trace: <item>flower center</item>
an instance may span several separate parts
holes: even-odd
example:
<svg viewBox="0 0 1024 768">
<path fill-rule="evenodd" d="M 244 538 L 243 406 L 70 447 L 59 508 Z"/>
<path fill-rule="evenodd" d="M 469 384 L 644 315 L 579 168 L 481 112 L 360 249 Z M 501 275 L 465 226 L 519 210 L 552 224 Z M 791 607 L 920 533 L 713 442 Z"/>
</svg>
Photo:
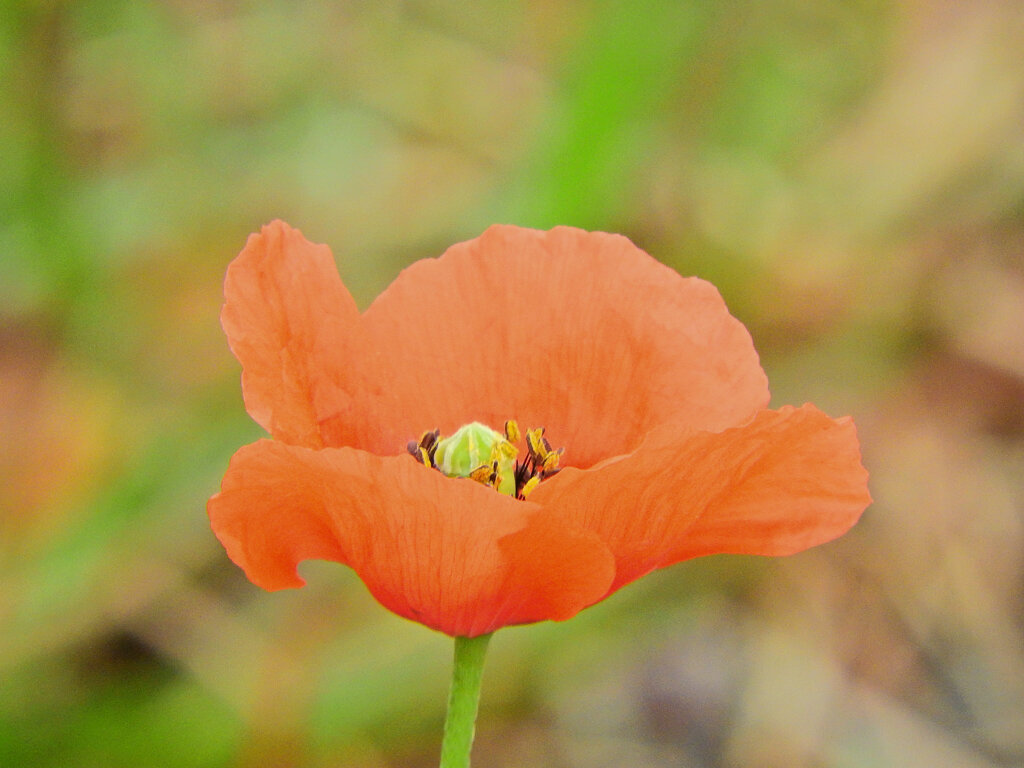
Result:
<svg viewBox="0 0 1024 768">
<path fill-rule="evenodd" d="M 448 437 L 442 437 L 439 430 L 425 432 L 418 441 L 409 441 L 407 451 L 428 467 L 435 468 L 449 477 L 467 477 L 493 488 L 499 492 L 520 499 L 525 499 L 541 481 L 557 473 L 560 457 L 564 449 L 553 450 L 545 437 L 543 427 L 527 430 L 525 436 L 526 453 L 522 460 L 518 460 L 520 452 L 516 445 L 521 437 L 517 422 L 509 420 L 504 424 L 504 432 L 500 433 L 481 423 L 475 422 L 465 425 Z"/>
</svg>

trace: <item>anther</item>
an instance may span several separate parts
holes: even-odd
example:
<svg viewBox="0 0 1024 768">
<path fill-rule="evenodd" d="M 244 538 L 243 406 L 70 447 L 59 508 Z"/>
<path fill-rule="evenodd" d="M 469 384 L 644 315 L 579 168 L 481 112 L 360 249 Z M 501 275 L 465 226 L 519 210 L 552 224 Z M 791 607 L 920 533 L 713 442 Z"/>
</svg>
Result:
<svg viewBox="0 0 1024 768">
<path fill-rule="evenodd" d="M 540 427 L 532 430 L 527 430 L 527 447 L 531 456 L 537 464 L 542 464 L 551 452 L 551 448 L 549 443 L 544 437 L 544 428 Z"/>
<path fill-rule="evenodd" d="M 549 474 L 557 470 L 562 450 L 561 448 L 557 451 L 550 451 L 544 458 L 542 464 L 542 473 Z"/>
<path fill-rule="evenodd" d="M 519 498 L 526 499 L 529 495 L 539 484 L 541 480 L 541 476 L 535 475 L 528 480 L 522 487 L 519 492 Z"/>
</svg>

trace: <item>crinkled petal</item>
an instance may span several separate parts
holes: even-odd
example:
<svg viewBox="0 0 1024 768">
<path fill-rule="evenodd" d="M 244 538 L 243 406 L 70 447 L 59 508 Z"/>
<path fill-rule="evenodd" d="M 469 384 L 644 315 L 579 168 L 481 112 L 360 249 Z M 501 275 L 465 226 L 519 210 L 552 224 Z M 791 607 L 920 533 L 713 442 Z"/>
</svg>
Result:
<svg viewBox="0 0 1024 768">
<path fill-rule="evenodd" d="M 763 411 L 747 425 L 718 432 L 654 434 L 634 454 L 612 460 L 586 471 L 569 468 L 537 487 L 530 499 L 567 524 L 595 532 L 616 556 L 617 571 L 611 592 L 651 571 L 689 558 L 717 553 L 780 555 L 794 553 L 840 536 L 855 523 L 870 500 L 854 424 L 850 419 L 833 420 L 811 405 Z"/>
<path fill-rule="evenodd" d="M 355 444 L 359 412 L 356 406 L 359 314 L 352 298 L 341 281 L 329 248 L 308 242 L 299 231 L 277 220 L 250 236 L 244 249 L 228 268 L 225 283 L 225 303 L 220 317 L 231 348 L 243 366 L 242 383 L 245 402 L 249 415 L 276 438 L 292 444 L 319 447 L 325 444 Z"/>
<path fill-rule="evenodd" d="M 768 403 L 767 383 L 748 332 L 727 310 L 718 290 L 703 280 L 682 277 L 620 236 L 561 227 L 545 232 L 510 226 L 493 226 L 477 239 L 451 247 L 440 259 L 422 260 L 404 271 L 364 314 L 364 329 L 381 358 L 378 380 L 387 383 L 374 405 L 380 432 L 374 452 L 390 453 L 419 431 L 437 427 L 446 432 L 475 419 L 496 426 L 513 417 L 523 426 L 546 426 L 553 445 L 566 447 L 565 464 L 587 467 L 603 458 L 633 450 L 647 431 L 665 420 L 683 420 L 694 429 L 716 430 L 745 422 Z"/>
<path fill-rule="evenodd" d="M 396 613 L 451 635 L 476 636 L 506 625 L 568 618 L 606 593 L 614 575 L 614 557 L 595 534 L 552 523 L 532 504 L 517 501 L 467 479 L 449 479 L 407 457 L 379 457 L 349 448 L 313 450 L 266 439 L 242 448 L 232 460 L 220 491 L 207 505 L 213 528 L 230 555 L 254 583 L 270 590 L 303 585 L 295 566 L 304 559 L 319 558 L 349 564 L 379 602 Z"/>
</svg>

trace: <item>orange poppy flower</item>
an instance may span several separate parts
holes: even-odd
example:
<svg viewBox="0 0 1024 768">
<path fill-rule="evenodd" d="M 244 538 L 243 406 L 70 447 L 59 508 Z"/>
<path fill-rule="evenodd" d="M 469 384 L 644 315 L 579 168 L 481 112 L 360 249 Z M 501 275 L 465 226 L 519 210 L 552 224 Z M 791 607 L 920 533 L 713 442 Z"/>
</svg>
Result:
<svg viewBox="0 0 1024 768">
<path fill-rule="evenodd" d="M 239 449 L 208 509 L 214 530 L 231 557 L 255 584 L 270 590 L 303 585 L 295 566 L 309 557 L 351 566 L 381 604 L 398 614 L 453 636 L 477 636 L 507 625 L 568 618 L 652 570 L 710 553 L 789 554 L 835 538 L 852 526 L 870 501 L 854 425 L 849 418 L 833 420 L 811 405 L 769 410 L 767 381 L 746 328 L 729 314 L 716 288 L 701 279 L 681 277 L 620 236 L 561 227 L 545 232 L 503 225 L 408 268 L 361 314 L 341 281 L 329 248 L 308 242 L 298 231 L 277 220 L 252 236 L 227 271 L 222 324 L 240 364 L 246 409 L 272 436 Z M 497 491 L 499 466 L 487 458 L 473 479 L 439 472 L 438 439 L 473 421 L 499 428 L 509 419 L 533 429 L 516 443 L 513 490 Z"/>
</svg>

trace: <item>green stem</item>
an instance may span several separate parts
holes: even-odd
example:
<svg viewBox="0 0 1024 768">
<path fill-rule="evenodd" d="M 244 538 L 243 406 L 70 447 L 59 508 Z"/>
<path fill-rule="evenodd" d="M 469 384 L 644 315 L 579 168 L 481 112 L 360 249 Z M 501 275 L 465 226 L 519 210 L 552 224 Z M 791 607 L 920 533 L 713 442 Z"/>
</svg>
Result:
<svg viewBox="0 0 1024 768">
<path fill-rule="evenodd" d="M 441 754 L 440 768 L 468 768 L 470 764 L 470 753 L 474 736 L 484 659 L 491 635 L 487 634 L 473 638 L 455 637 L 453 674 L 448 703 Z"/>
</svg>

